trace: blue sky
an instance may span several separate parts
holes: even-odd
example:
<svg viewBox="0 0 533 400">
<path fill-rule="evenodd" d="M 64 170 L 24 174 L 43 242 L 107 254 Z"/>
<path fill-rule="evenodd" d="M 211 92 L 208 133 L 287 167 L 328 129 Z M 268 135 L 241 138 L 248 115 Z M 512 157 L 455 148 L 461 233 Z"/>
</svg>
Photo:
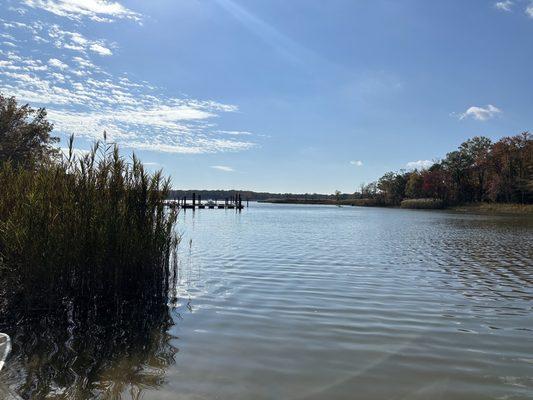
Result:
<svg viewBox="0 0 533 400">
<path fill-rule="evenodd" d="M 162 168 L 177 188 L 246 189 L 278 192 L 354 192 L 362 182 L 372 182 L 386 171 L 427 165 L 473 135 L 485 135 L 493 139 L 531 129 L 533 118 L 533 2 L 528 0 L 499 1 L 299 0 L 120 0 L 0 0 L 0 91 L 36 106 L 46 106 L 60 136 L 75 133 L 77 146 L 82 152 L 106 129 L 110 138 L 120 144 L 127 156 L 134 150 L 151 169 Z"/>
</svg>

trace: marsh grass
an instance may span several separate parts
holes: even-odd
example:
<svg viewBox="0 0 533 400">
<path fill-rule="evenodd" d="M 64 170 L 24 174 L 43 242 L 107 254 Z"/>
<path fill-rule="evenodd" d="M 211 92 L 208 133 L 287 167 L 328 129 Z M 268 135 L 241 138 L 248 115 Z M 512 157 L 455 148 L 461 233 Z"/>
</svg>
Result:
<svg viewBox="0 0 533 400">
<path fill-rule="evenodd" d="M 130 163 L 120 156 L 117 146 L 103 141 L 96 142 L 89 153 L 80 157 L 75 156 L 71 137 L 68 152 L 60 160 L 38 168 L 17 168 L 8 162 L 0 164 L 0 287 L 4 304 L 0 304 L 0 310 L 4 315 L 7 307 L 23 308 L 25 315 L 45 310 L 51 312 L 68 304 L 81 312 L 88 312 L 100 309 L 120 313 L 120 303 L 132 301 L 165 305 L 175 271 L 170 258 L 179 240 L 173 230 L 177 215 L 163 206 L 170 188 L 169 180 L 163 178 L 161 172 L 149 174 L 134 155 Z"/>
<path fill-rule="evenodd" d="M 533 204 L 524 204 L 502 203 L 488 203 L 473 203 L 465 204 L 457 206 L 451 208 L 451 210 L 459 212 L 475 213 L 488 214 L 513 214 L 520 215 L 529 216 L 533 215 Z"/>
<path fill-rule="evenodd" d="M 169 192 L 169 183 L 160 172 L 149 174 L 135 156 L 128 162 L 120 156 L 116 145 L 97 141 L 88 155 L 75 157 L 71 137 L 68 153 L 57 160 L 37 166 L 17 166 L 7 161 L 0 164 L 0 330 L 9 334 L 13 340 L 13 352 L 3 373 L 13 390 L 25 398 L 66 399 L 118 398 L 127 391 L 131 398 L 141 398 L 143 390 L 157 387 L 163 382 L 166 368 L 173 363 L 177 349 L 170 345 L 172 337 L 167 333 L 173 323 L 168 304 L 173 294 L 177 276 L 176 252 L 179 238 L 175 233 L 176 212 L 163 207 Z"/>
<path fill-rule="evenodd" d="M 380 199 L 378 198 L 362 198 L 360 199 L 354 199 L 350 200 L 350 204 L 355 206 L 372 207 L 382 207 L 387 205 Z"/>
<path fill-rule="evenodd" d="M 420 198 L 418 199 L 406 199 L 401 202 L 401 208 L 418 209 L 442 209 L 446 207 L 443 201 L 439 199 L 427 198 Z"/>
</svg>

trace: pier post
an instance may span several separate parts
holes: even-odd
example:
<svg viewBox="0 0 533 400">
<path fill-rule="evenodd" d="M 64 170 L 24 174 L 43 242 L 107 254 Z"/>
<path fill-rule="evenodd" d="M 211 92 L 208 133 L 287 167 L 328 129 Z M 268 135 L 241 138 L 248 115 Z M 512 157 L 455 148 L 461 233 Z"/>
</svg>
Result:
<svg viewBox="0 0 533 400">
<path fill-rule="evenodd" d="M 193 192 L 192 197 L 192 206 L 194 210 L 196 203 L 196 193 Z"/>
</svg>

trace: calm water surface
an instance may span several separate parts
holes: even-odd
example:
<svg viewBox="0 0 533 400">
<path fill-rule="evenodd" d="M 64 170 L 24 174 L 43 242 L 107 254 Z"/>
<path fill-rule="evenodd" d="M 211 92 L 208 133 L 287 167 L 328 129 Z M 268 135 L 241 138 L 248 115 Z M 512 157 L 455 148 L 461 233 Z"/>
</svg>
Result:
<svg viewBox="0 0 533 400">
<path fill-rule="evenodd" d="M 180 216 L 180 229 L 184 234 L 180 250 L 180 275 L 178 285 L 178 304 L 159 325 L 151 325 L 151 333 L 127 347 L 120 356 L 104 362 L 106 372 L 91 377 L 95 389 L 114 387 L 113 396 L 126 398 L 167 399 L 533 399 L 533 220 L 523 217 L 460 215 L 454 213 L 347 207 L 252 204 L 240 214 L 230 210 L 189 210 Z M 10 370 L 2 373 L 12 386 L 27 375 L 28 363 L 14 355 Z M 77 397 L 75 393 L 63 390 L 59 379 L 47 398 Z"/>
</svg>

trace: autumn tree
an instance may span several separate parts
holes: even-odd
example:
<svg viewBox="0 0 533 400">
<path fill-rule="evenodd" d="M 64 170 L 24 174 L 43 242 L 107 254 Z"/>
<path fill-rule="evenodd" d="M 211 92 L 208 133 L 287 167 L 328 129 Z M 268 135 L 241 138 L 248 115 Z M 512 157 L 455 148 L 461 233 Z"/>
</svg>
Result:
<svg viewBox="0 0 533 400">
<path fill-rule="evenodd" d="M 442 200 L 445 205 L 485 201 L 504 202 L 533 203 L 533 136 L 528 131 L 515 136 L 505 137 L 494 143 L 489 138 L 481 136 L 474 137 L 463 142 L 458 149 L 447 154 L 443 160 L 434 164 L 427 170 L 399 173 L 389 172 L 372 184 L 362 186 L 361 197 L 372 198 L 378 197 L 384 204 L 397 205 L 406 197 L 411 198 L 427 197 Z M 369 188 L 378 189 L 372 192 Z"/>
</svg>

